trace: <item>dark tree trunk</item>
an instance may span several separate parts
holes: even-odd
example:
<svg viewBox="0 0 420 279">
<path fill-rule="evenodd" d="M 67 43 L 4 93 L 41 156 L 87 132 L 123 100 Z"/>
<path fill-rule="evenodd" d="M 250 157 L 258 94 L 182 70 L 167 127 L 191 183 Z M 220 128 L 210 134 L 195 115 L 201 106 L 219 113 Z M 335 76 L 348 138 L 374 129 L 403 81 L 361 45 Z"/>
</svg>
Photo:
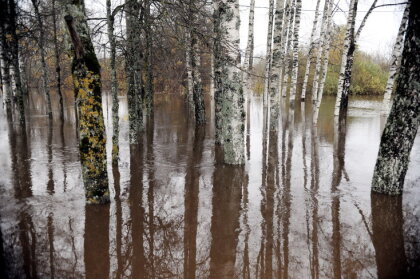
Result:
<svg viewBox="0 0 420 279">
<path fill-rule="evenodd" d="M 55 5 L 56 1 L 57 0 L 52 0 L 53 20 L 53 25 L 54 47 L 55 63 L 56 79 L 56 83 L 57 91 L 59 98 L 59 103 L 60 117 L 63 122 L 64 119 L 64 106 L 63 95 L 61 89 L 61 76 L 60 55 L 60 51 L 58 43 L 57 30 L 57 10 Z"/>
</svg>

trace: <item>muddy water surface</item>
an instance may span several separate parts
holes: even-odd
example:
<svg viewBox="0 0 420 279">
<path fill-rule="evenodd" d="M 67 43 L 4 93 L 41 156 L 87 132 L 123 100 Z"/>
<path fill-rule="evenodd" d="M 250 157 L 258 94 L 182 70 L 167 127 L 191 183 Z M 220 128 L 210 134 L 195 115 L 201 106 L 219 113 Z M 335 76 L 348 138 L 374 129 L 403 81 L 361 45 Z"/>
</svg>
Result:
<svg viewBox="0 0 420 279">
<path fill-rule="evenodd" d="M 7 121 L 4 111 L 0 112 L 0 277 L 13 278 L 309 278 L 420 278 L 420 135 L 416 138 L 406 179 L 403 198 L 370 194 L 370 185 L 381 133 L 385 120 L 379 116 L 381 99 L 354 98 L 350 100 L 347 122 L 341 129 L 335 129 L 333 114 L 334 99 L 326 98 L 323 103 L 317 127 L 312 125 L 310 104 L 296 106 L 292 113 L 283 105 L 278 132 L 263 133 L 263 113 L 261 99 L 253 96 L 250 104 L 247 143 L 247 161 L 244 167 L 225 166 L 219 161 L 220 150 L 214 144 L 213 116 L 209 113 L 206 128 L 197 129 L 181 98 L 175 96 L 157 97 L 154 118 L 146 121 L 147 132 L 140 137 L 138 145 L 128 145 L 128 121 L 126 99 L 120 98 L 120 161 L 117 167 L 108 164 L 112 202 L 104 206 L 85 205 L 75 129 L 73 109 L 69 107 L 64 124 L 55 119 L 51 124 L 45 116 L 42 99 L 34 93 L 26 131 Z M 106 114 L 108 139 L 112 138 L 111 116 Z M 109 98 L 104 98 L 105 112 L 110 110 Z"/>
</svg>

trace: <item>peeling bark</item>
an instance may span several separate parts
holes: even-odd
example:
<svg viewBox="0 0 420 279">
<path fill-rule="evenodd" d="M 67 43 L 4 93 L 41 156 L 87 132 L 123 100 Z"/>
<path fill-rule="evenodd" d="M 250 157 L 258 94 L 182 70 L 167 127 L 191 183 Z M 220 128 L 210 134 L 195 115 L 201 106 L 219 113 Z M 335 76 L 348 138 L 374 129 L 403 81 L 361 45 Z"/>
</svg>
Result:
<svg viewBox="0 0 420 279">
<path fill-rule="evenodd" d="M 318 19 L 320 15 L 319 9 L 321 0 L 317 0 L 317 2 L 315 10 L 315 17 L 314 19 L 310 37 L 309 47 L 305 69 L 304 79 L 302 87 L 301 100 L 304 101 L 306 96 L 306 90 L 309 77 L 311 62 L 312 56 L 315 46 L 314 37 L 315 39 L 315 34 L 317 30 Z M 325 4 L 326 6 L 328 1 L 326 1 Z"/>
<path fill-rule="evenodd" d="M 395 44 L 393 50 L 391 58 L 391 63 L 389 71 L 388 78 L 384 95 L 383 103 L 383 107 L 382 109 L 384 114 L 388 114 L 391 104 L 391 96 L 393 89 L 396 77 L 398 73 L 400 62 L 401 64 L 401 58 L 404 42 L 405 35 L 407 27 L 408 16 L 409 14 L 410 6 L 411 5 L 407 4 L 403 15 L 397 36 Z"/>
<path fill-rule="evenodd" d="M 411 4 L 404 48 L 402 55 L 402 61 L 393 104 L 381 138 L 380 146 L 373 176 L 372 187 L 372 191 L 392 195 L 402 194 L 404 182 L 409 162 L 410 154 L 417 132 L 420 121 L 420 71 L 419 67 L 420 63 L 420 15 L 418 11 L 420 8 L 420 2 L 416 1 L 408 1 Z"/>
<path fill-rule="evenodd" d="M 108 177 L 106 163 L 106 137 L 102 106 L 100 66 L 95 53 L 86 19 L 85 12 L 84 2 L 79 0 L 73 0 L 65 5 L 65 19 L 74 49 L 73 56 L 72 73 L 75 92 L 75 97 L 78 109 L 78 121 L 79 149 L 87 203 L 105 203 L 109 202 Z"/>
</svg>

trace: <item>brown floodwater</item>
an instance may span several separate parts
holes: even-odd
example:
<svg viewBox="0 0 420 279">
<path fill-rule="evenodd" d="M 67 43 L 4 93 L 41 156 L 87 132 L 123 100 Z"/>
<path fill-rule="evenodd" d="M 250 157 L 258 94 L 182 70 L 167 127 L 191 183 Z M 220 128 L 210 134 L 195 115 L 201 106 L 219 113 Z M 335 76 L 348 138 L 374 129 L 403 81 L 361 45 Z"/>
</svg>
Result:
<svg viewBox="0 0 420 279">
<path fill-rule="evenodd" d="M 370 185 L 381 134 L 385 121 L 380 115 L 381 98 L 352 97 L 350 101 L 347 122 L 339 129 L 335 129 L 333 114 L 334 99 L 326 97 L 322 105 L 318 125 L 312 125 L 310 104 L 296 106 L 293 112 L 282 106 L 278 133 L 263 133 L 263 109 L 261 98 L 253 96 L 249 105 L 246 166 L 228 166 L 220 163 L 220 149 L 214 145 L 213 114 L 207 113 L 208 122 L 204 128 L 196 129 L 182 98 L 175 95 L 157 96 L 154 117 L 146 123 L 147 131 L 141 136 L 137 145 L 128 144 L 128 120 L 126 98 L 120 98 L 120 160 L 118 166 L 112 166 L 108 155 L 108 170 L 112 200 L 109 205 L 98 206 L 85 204 L 72 105 L 66 111 L 66 122 L 60 123 L 57 113 L 51 124 L 46 117 L 43 97 L 34 93 L 28 103 L 30 107 L 26 131 L 20 129 L 18 124 L 7 121 L 4 110 L 0 111 L 0 278 L 345 278 L 420 278 L 420 135 L 415 140 L 402 198 L 371 194 Z M 107 124 L 108 150 L 110 155 L 111 122 L 109 97 L 103 99 Z"/>
</svg>

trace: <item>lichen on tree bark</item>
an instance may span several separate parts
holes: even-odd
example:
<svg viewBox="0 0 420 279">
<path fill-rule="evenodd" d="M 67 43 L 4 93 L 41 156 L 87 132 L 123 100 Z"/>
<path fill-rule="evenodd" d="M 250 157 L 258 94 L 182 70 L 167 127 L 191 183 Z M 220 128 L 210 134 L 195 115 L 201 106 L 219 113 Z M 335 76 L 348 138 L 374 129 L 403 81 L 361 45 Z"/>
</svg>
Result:
<svg viewBox="0 0 420 279">
<path fill-rule="evenodd" d="M 74 49 L 73 54 L 72 74 L 79 119 L 78 120 L 79 149 L 82 168 L 82 174 L 85 187 L 86 199 L 88 203 L 105 203 L 109 202 L 108 177 L 106 163 L 106 138 L 104 120 L 102 106 L 100 68 L 90 36 L 85 14 L 84 2 L 79 0 L 72 0 L 65 5 L 65 18 Z"/>
</svg>

